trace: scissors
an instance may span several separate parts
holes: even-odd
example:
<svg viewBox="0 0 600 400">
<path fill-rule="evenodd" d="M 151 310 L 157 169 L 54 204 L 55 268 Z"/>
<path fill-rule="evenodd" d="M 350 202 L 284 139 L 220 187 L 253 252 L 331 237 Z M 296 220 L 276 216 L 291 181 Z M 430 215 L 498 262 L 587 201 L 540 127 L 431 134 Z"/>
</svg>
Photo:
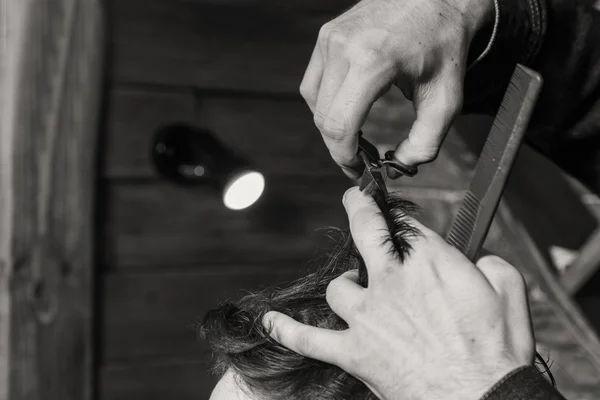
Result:
<svg viewBox="0 0 600 400">
<path fill-rule="evenodd" d="M 389 167 L 403 175 L 411 177 L 415 176 L 418 171 L 417 167 L 407 165 L 402 163 L 394 157 L 393 151 L 386 152 L 384 159 L 381 159 L 377 148 L 363 137 L 361 131 L 359 133 L 358 156 L 362 159 L 365 168 L 360 179 L 359 189 L 368 193 L 374 197 L 378 197 L 378 193 L 385 198 L 388 193 L 382 173 L 381 169 L 385 167 Z M 377 203 L 381 206 L 376 198 Z"/>
<path fill-rule="evenodd" d="M 381 212 L 391 232 L 394 226 L 394 217 L 387 202 L 388 198 L 388 191 L 382 173 L 381 169 L 388 166 L 392 168 L 403 175 L 414 176 L 418 172 L 416 167 L 408 166 L 398 161 L 393 155 L 393 151 L 388 151 L 383 159 L 381 159 L 377 148 L 372 144 L 362 137 L 362 133 L 359 134 L 358 155 L 362 160 L 365 168 L 360 179 L 359 189 L 373 198 Z M 401 254 L 401 250 L 393 240 L 396 250 Z"/>
</svg>

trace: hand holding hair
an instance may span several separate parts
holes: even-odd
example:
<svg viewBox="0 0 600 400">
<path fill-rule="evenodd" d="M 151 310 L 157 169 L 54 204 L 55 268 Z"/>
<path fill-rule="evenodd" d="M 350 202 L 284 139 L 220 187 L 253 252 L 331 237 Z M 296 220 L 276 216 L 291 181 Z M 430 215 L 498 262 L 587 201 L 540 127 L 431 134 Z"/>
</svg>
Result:
<svg viewBox="0 0 600 400">
<path fill-rule="evenodd" d="M 335 365 L 360 379 L 381 399 L 478 399 L 505 375 L 522 366 L 532 365 L 536 353 L 524 279 L 515 268 L 496 256 L 486 256 L 473 264 L 434 232 L 412 219 L 410 223 L 422 233 L 409 240 L 412 249 L 403 261 L 393 252 L 386 224 L 373 200 L 353 187 L 344 195 L 344 204 L 349 216 L 350 229 L 357 248 L 365 262 L 369 277 L 368 288 L 358 285 L 356 271 L 349 271 L 330 283 L 327 290 L 327 301 L 332 310 L 347 322 L 349 329 L 341 331 L 330 330 L 304 325 L 281 313 L 269 311 L 263 321 L 276 341 L 300 354 Z"/>
</svg>

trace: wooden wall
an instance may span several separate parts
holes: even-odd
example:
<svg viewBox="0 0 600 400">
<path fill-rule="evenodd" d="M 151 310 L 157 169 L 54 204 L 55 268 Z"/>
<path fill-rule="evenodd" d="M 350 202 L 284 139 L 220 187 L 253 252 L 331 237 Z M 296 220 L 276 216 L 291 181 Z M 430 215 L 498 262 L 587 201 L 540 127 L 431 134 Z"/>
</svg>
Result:
<svg viewBox="0 0 600 400">
<path fill-rule="evenodd" d="M 294 279 L 313 255 L 317 241 L 312 232 L 322 226 L 346 226 L 340 196 L 350 184 L 333 164 L 312 121 L 311 113 L 298 94 L 298 87 L 320 26 L 348 2 L 292 1 L 252 1 L 108 0 L 112 38 L 109 100 L 103 136 L 100 228 L 101 236 L 101 310 L 99 352 L 99 398 L 105 400 L 206 399 L 215 382 L 206 371 L 211 358 L 205 345 L 196 339 L 195 326 L 209 308 L 242 290 Z M 224 208 L 220 199 L 208 191 L 183 189 L 161 179 L 150 164 L 149 149 L 152 134 L 165 123 L 184 121 L 212 130 L 224 143 L 246 154 L 266 177 L 267 189 L 259 205 L 238 213 Z"/>
<path fill-rule="evenodd" d="M 102 4 L 97 0 L 0 0 L 0 400 L 90 400 L 93 395 L 93 243 L 93 216 L 96 143 L 104 53 L 104 18 Z"/>
</svg>

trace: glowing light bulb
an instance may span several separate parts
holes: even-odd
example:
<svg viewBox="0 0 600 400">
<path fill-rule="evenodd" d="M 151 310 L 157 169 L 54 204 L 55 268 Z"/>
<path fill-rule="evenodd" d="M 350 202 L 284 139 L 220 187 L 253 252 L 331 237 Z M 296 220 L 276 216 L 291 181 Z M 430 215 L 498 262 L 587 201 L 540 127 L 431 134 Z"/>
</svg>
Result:
<svg viewBox="0 0 600 400">
<path fill-rule="evenodd" d="M 240 210 L 248 207 L 256 202 L 264 192 L 265 182 L 264 176 L 260 173 L 255 171 L 249 171 L 237 176 L 227 184 L 223 193 L 223 201 L 226 207 L 232 210 Z"/>
</svg>

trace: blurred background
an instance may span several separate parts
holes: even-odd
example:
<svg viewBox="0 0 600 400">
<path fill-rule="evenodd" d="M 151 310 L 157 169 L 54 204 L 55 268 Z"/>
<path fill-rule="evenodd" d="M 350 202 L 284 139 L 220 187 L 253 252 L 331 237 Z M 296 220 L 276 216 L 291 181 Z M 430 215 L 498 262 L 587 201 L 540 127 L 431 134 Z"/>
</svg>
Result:
<svg viewBox="0 0 600 400">
<path fill-rule="evenodd" d="M 34 335 L 29 343 L 41 344 L 32 356 L 20 346 L 4 365 L 20 365 L 17 360 L 29 359 L 39 386 L 28 386 L 26 374 L 17 368 L 9 379 L 21 393 L 37 390 L 38 398 L 14 394 L 11 398 L 130 400 L 207 399 L 217 379 L 208 372 L 212 358 L 206 345 L 196 339 L 197 328 L 205 313 L 220 302 L 243 295 L 246 291 L 294 279 L 305 274 L 307 263 L 318 254 L 320 227 L 347 227 L 341 196 L 352 184 L 333 163 L 298 89 L 321 26 L 354 3 L 347 0 L 144 0 L 63 1 L 79 7 L 80 32 L 104 18 L 105 33 L 98 27 L 81 46 L 79 57 L 97 45 L 106 49 L 103 61 L 82 67 L 81 87 L 99 80 L 98 101 L 84 106 L 97 112 L 97 123 L 87 127 L 94 137 L 81 161 L 96 160 L 76 178 L 90 206 L 89 251 L 91 255 L 79 277 L 84 284 L 82 295 L 60 294 L 60 312 L 79 315 L 77 332 L 63 340 L 72 322 L 41 322 L 39 315 L 31 317 Z M 600 200 L 529 147 L 523 146 L 485 246 L 517 265 L 528 281 L 534 324 L 541 354 L 554 362 L 552 368 L 561 390 L 569 399 L 594 399 L 600 391 L 599 286 L 596 275 Z M 441 234 L 447 231 L 457 210 L 491 123 L 489 117 L 469 116 L 457 120 L 437 161 L 420 169 L 416 178 L 402 178 L 390 185 L 423 208 L 418 218 Z M 381 151 L 393 148 L 407 133 L 414 118 L 413 108 L 394 88 L 373 107 L 363 132 Z M 219 156 L 211 159 L 214 170 L 197 169 L 198 157 L 212 158 L 202 152 L 203 140 L 218 141 Z M 260 173 L 236 189 L 237 207 L 226 202 L 226 193 L 247 171 Z M 78 164 L 65 157 L 64 171 L 54 166 L 57 182 L 79 173 Z M 68 198 L 52 219 L 58 221 L 78 210 Z M 198 135 L 183 140 L 176 133 L 189 128 Z M 29 332 L 18 318 L 11 320 L 17 332 Z M 70 141 L 61 141 L 57 146 L 68 156 Z M 47 378 L 61 373 L 86 379 Z M 51 382 L 53 388 L 45 397 L 40 387 Z M 69 249 L 68 242 L 58 238 L 58 248 Z M 25 188 L 14 199 L 27 199 Z M 69 21 L 62 12 L 54 21 Z M 82 343 L 64 353 L 77 339 Z M 93 301 L 85 300 L 95 287 Z M 73 311 L 78 303 L 85 311 Z M 50 366 L 60 364 L 56 373 Z"/>
</svg>

